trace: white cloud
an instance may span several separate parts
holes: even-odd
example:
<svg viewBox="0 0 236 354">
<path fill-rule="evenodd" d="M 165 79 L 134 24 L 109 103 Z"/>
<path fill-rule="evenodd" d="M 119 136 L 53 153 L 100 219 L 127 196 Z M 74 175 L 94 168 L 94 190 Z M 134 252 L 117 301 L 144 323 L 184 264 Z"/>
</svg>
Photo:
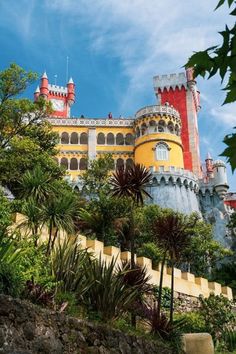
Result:
<svg viewBox="0 0 236 354">
<path fill-rule="evenodd" d="M 233 127 L 236 126 L 236 104 L 227 104 L 229 105 L 221 106 L 217 106 L 216 108 L 212 108 L 210 111 L 210 114 L 215 118 L 219 121 L 218 122 L 229 127 Z"/>
<path fill-rule="evenodd" d="M 57 11 L 64 14 L 69 21 L 74 21 L 75 26 L 83 25 L 89 39 L 88 43 L 93 53 L 98 53 L 110 57 L 115 57 L 119 59 L 123 73 L 128 79 L 127 89 L 120 100 L 122 109 L 128 109 L 136 100 L 139 95 L 150 87 L 152 76 L 163 73 L 179 71 L 193 51 L 201 50 L 221 40 L 217 32 L 223 26 L 225 13 L 221 10 L 214 13 L 215 1 L 195 0 L 182 0 L 177 3 L 173 0 L 158 1 L 154 0 L 85 0 L 53 0 L 44 4 L 53 11 Z M 128 101 L 127 94 L 130 96 Z"/>
</svg>

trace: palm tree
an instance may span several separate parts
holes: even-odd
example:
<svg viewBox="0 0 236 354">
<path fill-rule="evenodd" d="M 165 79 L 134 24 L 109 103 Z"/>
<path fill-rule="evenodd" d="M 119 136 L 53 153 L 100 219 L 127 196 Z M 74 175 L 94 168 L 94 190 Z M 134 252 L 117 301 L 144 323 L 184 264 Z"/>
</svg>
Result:
<svg viewBox="0 0 236 354">
<path fill-rule="evenodd" d="M 147 191 L 146 192 L 145 187 L 151 180 L 151 175 L 150 171 L 146 169 L 143 165 L 135 164 L 127 169 L 122 166 L 116 169 L 111 178 L 110 182 L 112 187 L 111 194 L 116 197 L 121 198 L 130 198 L 132 202 L 132 208 L 130 218 L 130 228 L 129 232 L 130 240 L 131 262 L 131 268 L 134 269 L 135 267 L 135 262 L 134 258 L 135 252 L 134 238 L 135 234 L 134 229 L 135 229 L 134 220 L 134 208 L 139 205 L 143 205 L 144 201 L 144 197 L 151 197 Z"/>
<path fill-rule="evenodd" d="M 42 211 L 40 207 L 38 205 L 33 198 L 30 197 L 25 201 L 24 202 L 21 209 L 21 213 L 27 218 L 21 222 L 19 226 L 20 229 L 29 230 L 32 237 L 33 238 L 35 247 L 37 247 L 39 234 L 39 230 L 42 224 Z"/>
<path fill-rule="evenodd" d="M 75 230 L 74 220 L 76 217 L 78 210 L 78 200 L 74 192 L 70 191 L 63 191 L 60 195 L 55 195 L 51 198 L 46 201 L 42 208 L 42 220 L 44 225 L 47 225 L 49 237 L 48 241 L 47 250 L 47 254 L 49 254 L 53 248 L 60 229 L 68 234 L 72 234 Z"/>
<path fill-rule="evenodd" d="M 162 287 L 163 279 L 163 275 L 164 265 L 168 255 L 171 265 L 171 293 L 170 316 L 170 323 L 173 324 L 173 315 L 174 285 L 174 267 L 177 262 L 181 261 L 182 256 L 184 252 L 190 243 L 190 239 L 193 233 L 193 228 L 198 218 L 190 219 L 189 217 L 179 213 L 171 212 L 154 220 L 152 228 L 155 233 L 156 237 L 156 241 L 158 245 L 163 251 L 163 257 L 161 265 L 160 278 L 159 288 L 158 305 L 157 313 L 158 319 L 160 319 Z"/>
<path fill-rule="evenodd" d="M 22 177 L 19 183 L 19 193 L 22 198 L 25 199 L 31 198 L 35 200 L 36 203 L 40 205 L 43 202 L 53 193 L 57 191 L 53 183 L 55 179 L 52 175 L 48 172 L 43 171 L 40 166 L 36 166 L 33 171 L 26 171 Z"/>
</svg>

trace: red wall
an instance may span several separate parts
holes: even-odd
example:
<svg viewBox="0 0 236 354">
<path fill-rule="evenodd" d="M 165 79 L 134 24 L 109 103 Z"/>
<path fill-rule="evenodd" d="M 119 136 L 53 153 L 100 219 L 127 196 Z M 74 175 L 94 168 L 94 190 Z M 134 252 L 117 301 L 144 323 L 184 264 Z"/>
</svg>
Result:
<svg viewBox="0 0 236 354">
<path fill-rule="evenodd" d="M 181 89 L 177 88 L 174 91 L 171 87 L 169 91 L 168 92 L 165 88 L 163 92 L 162 93 L 160 89 L 158 92 L 161 96 L 161 105 L 165 104 L 165 102 L 169 102 L 170 105 L 174 105 L 172 106 L 179 111 L 181 118 L 182 124 L 182 128 L 181 137 L 183 145 L 184 153 L 183 151 L 184 163 L 184 168 L 188 170 L 192 171 L 192 155 L 189 148 L 189 144 L 188 121 L 187 113 L 186 96 L 186 90 L 183 86 Z"/>
</svg>

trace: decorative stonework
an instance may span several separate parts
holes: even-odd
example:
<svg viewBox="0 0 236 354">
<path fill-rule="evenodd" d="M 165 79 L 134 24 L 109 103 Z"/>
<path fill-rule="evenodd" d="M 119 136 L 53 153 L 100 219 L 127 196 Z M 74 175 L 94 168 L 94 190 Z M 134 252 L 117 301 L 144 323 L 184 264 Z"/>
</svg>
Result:
<svg viewBox="0 0 236 354">
<path fill-rule="evenodd" d="M 49 123 L 50 123 L 54 126 L 91 126 L 89 127 L 98 126 L 103 126 L 110 127 L 108 126 L 117 127 L 132 127 L 135 120 L 131 119 L 98 119 L 82 118 L 84 119 L 78 118 L 62 119 L 58 118 L 48 118 Z"/>
<path fill-rule="evenodd" d="M 135 119 L 138 119 L 144 116 L 152 114 L 157 114 L 161 115 L 166 114 L 170 115 L 178 119 L 180 119 L 180 116 L 178 111 L 172 107 L 168 105 L 154 105 L 150 106 L 147 106 L 137 111 L 135 115 Z"/>
</svg>

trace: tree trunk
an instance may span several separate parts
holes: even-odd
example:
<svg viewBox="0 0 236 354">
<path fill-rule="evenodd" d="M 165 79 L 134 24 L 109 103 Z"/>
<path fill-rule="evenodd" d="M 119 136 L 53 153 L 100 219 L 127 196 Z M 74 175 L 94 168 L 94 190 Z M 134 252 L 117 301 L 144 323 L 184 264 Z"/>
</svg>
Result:
<svg viewBox="0 0 236 354">
<path fill-rule="evenodd" d="M 134 212 L 132 209 L 130 220 L 130 244 L 131 260 L 131 269 L 135 269 L 135 247 L 134 230 Z"/>
<path fill-rule="evenodd" d="M 170 324 L 174 323 L 173 322 L 174 303 L 174 262 L 175 261 L 171 260 L 171 294 L 170 311 Z"/>
<path fill-rule="evenodd" d="M 164 267 L 166 259 L 166 253 L 165 251 L 162 262 L 161 263 L 160 277 L 159 286 L 158 300 L 157 309 L 157 313 L 158 319 L 160 319 L 161 309 L 162 292 L 163 279 Z"/>
<path fill-rule="evenodd" d="M 53 227 L 52 225 L 52 221 L 50 221 L 49 226 L 49 239 L 48 241 L 46 255 L 48 256 L 50 253 L 51 248 L 52 232 Z"/>
<path fill-rule="evenodd" d="M 54 247 L 55 242 L 58 234 L 58 230 L 59 232 L 58 228 L 56 228 L 52 242 L 51 247 L 52 250 Z"/>
</svg>

